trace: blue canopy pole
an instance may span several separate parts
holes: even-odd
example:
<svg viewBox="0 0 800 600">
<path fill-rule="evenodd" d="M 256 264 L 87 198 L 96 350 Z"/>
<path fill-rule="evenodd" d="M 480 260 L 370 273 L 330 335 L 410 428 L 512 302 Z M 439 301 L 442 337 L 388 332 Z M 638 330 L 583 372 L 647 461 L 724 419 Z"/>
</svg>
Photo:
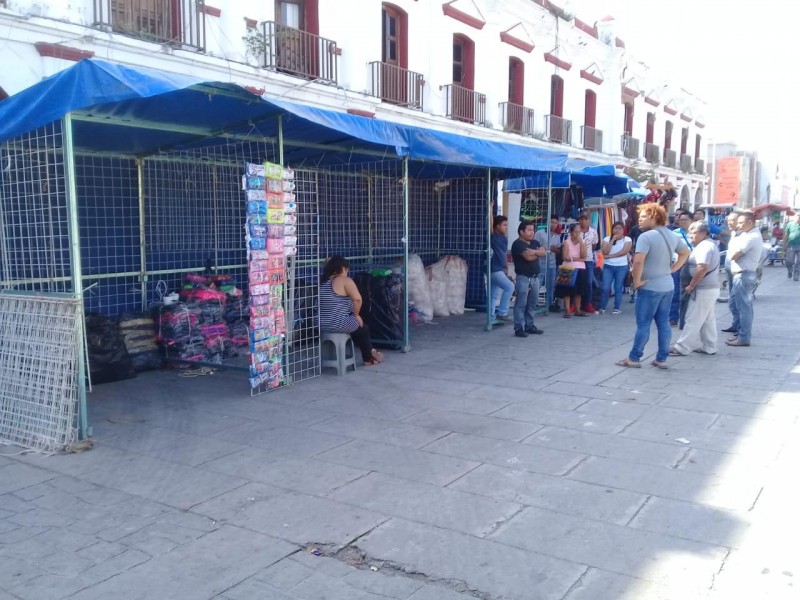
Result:
<svg viewBox="0 0 800 600">
<path fill-rule="evenodd" d="M 409 210 L 410 183 L 409 174 L 409 158 L 407 155 L 403 162 L 403 236 L 402 240 L 403 244 L 403 291 L 404 299 L 403 304 L 404 308 L 403 319 L 403 351 L 407 352 L 411 351 L 409 313 L 408 309 L 409 303 Z"/>
</svg>

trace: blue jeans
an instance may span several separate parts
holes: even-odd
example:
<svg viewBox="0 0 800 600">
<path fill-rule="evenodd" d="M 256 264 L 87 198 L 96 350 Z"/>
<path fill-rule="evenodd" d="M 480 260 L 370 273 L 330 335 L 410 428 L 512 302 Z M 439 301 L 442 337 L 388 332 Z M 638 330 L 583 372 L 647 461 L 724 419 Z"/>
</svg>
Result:
<svg viewBox="0 0 800 600">
<path fill-rule="evenodd" d="M 734 300 L 731 306 L 733 313 L 733 317 L 734 325 L 737 329 L 736 334 L 741 342 L 750 342 L 753 319 L 753 306 L 754 292 L 757 276 L 755 271 L 744 271 L 733 275 L 732 286 L 730 293 Z"/>
<path fill-rule="evenodd" d="M 674 291 L 669 310 L 669 321 L 673 321 L 678 322 L 680 314 L 680 299 L 681 295 L 680 274 L 680 270 L 672 274 L 674 287 Z"/>
<path fill-rule="evenodd" d="M 582 299 L 584 306 L 593 304 L 593 294 L 595 279 L 595 262 L 586 260 L 585 264 L 587 280 L 586 287 L 586 296 Z"/>
<path fill-rule="evenodd" d="M 553 305 L 555 300 L 554 295 L 555 282 L 557 271 L 557 266 L 547 267 L 546 292 L 546 302 L 548 308 Z"/>
<path fill-rule="evenodd" d="M 605 264 L 603 268 L 602 290 L 599 308 L 605 310 L 608 303 L 612 283 L 614 287 L 614 309 L 620 310 L 621 306 L 624 288 L 624 284 L 628 269 L 627 265 L 615 266 Z"/>
<path fill-rule="evenodd" d="M 638 289 L 636 297 L 635 310 L 637 329 L 635 334 L 633 346 L 629 355 L 630 360 L 639 362 L 644 354 L 644 349 L 650 337 L 651 322 L 655 320 L 658 333 L 658 347 L 656 358 L 659 362 L 666 361 L 669 354 L 671 335 L 671 328 L 669 322 L 669 312 L 672 299 L 673 291 L 663 292 L 656 292 L 644 289 Z"/>
<path fill-rule="evenodd" d="M 726 271 L 727 273 L 728 288 L 727 286 L 728 294 L 728 307 L 733 319 L 731 327 L 734 331 L 738 331 L 739 328 L 738 313 L 735 307 L 735 299 L 732 288 L 733 288 L 733 276 L 729 265 Z"/>
<path fill-rule="evenodd" d="M 493 321 L 498 313 L 503 316 L 508 316 L 510 300 L 514 290 L 514 284 L 506 274 L 502 271 L 493 271 L 491 274 L 491 280 L 490 284 L 491 292 L 491 317 Z M 497 305 L 498 295 L 500 298 L 498 307 Z"/>
<path fill-rule="evenodd" d="M 538 301 L 539 289 L 539 276 L 529 277 L 517 274 L 515 287 L 516 293 L 516 297 L 514 309 L 514 326 L 515 330 L 520 330 L 534 326 L 534 310 Z"/>
</svg>

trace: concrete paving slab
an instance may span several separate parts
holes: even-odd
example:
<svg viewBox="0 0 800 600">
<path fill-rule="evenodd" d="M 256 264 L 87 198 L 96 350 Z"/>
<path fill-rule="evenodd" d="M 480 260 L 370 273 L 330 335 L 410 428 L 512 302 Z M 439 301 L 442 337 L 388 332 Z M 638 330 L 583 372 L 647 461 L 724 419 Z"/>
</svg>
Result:
<svg viewBox="0 0 800 600">
<path fill-rule="evenodd" d="M 369 397 L 364 398 L 341 395 L 332 395 L 320 399 L 306 405 L 310 407 L 327 410 L 335 413 L 393 421 L 400 420 L 428 409 L 424 403 L 419 403 L 411 399 L 404 399 L 396 397 L 386 397 L 379 389 L 371 390 Z"/>
<path fill-rule="evenodd" d="M 397 519 L 393 519 L 360 540 L 358 546 L 372 558 L 403 565 L 434 580 L 448 579 L 454 591 L 471 591 L 473 595 L 479 594 L 511 600 L 561 600 L 567 591 L 586 569 L 583 565 L 567 561 L 447 530 L 423 525 Z"/>
<path fill-rule="evenodd" d="M 12 464 L 0 467 L 0 495 L 10 492 L 14 492 L 46 481 L 56 477 L 55 473 L 32 466 L 16 462 Z"/>
<path fill-rule="evenodd" d="M 359 508 L 344 505 L 331 499 L 315 497 L 293 492 L 288 493 L 256 502 L 230 519 L 231 523 L 303 546 L 309 544 L 328 544 L 339 547 L 343 546 L 388 519 L 385 515 Z M 331 515 L 337 515 L 336 519 L 330 519 Z"/>
<path fill-rule="evenodd" d="M 486 415 L 507 405 L 510 401 L 506 399 L 505 391 L 511 388 L 493 388 L 495 393 L 488 397 L 477 396 L 473 397 L 471 393 L 458 395 L 454 393 L 444 393 L 443 391 L 415 390 L 410 391 L 406 394 L 401 394 L 400 399 L 404 399 L 431 409 L 449 410 L 478 415 Z"/>
<path fill-rule="evenodd" d="M 458 459 L 422 451 L 360 440 L 356 440 L 348 444 L 322 454 L 320 458 L 334 463 L 346 465 L 366 471 L 373 471 L 421 482 L 444 486 L 478 466 L 478 462 Z"/>
<path fill-rule="evenodd" d="M 658 392 L 645 392 L 636 380 L 634 385 L 624 387 L 601 385 L 592 385 L 587 383 L 577 382 L 566 385 L 562 383 L 551 383 L 541 391 L 545 393 L 557 393 L 573 395 L 578 397 L 593 398 L 605 400 L 623 400 L 627 398 L 634 397 L 639 404 L 657 404 L 668 395 Z"/>
<path fill-rule="evenodd" d="M 445 436 L 448 432 L 426 425 L 420 426 L 409 423 L 400 423 L 378 419 L 374 419 L 349 415 L 339 415 L 308 427 L 315 430 L 351 438 L 372 441 L 413 448 L 418 448 L 432 441 Z"/>
<path fill-rule="evenodd" d="M 379 571 L 375 572 L 368 570 L 355 569 L 342 580 L 353 587 L 376 595 L 381 598 L 393 598 L 399 600 L 404 600 L 410 597 L 423 586 L 423 583 L 402 575 L 389 575 Z"/>
<path fill-rule="evenodd" d="M 347 483 L 365 475 L 369 470 L 355 468 L 318 459 L 308 459 L 303 457 L 250 448 L 206 463 L 200 468 L 215 473 L 222 473 L 282 488 L 313 494 L 322 495 Z"/>
<path fill-rule="evenodd" d="M 113 598 L 143 600 L 156 597 L 169 598 L 210 598 L 225 591 L 294 551 L 295 547 L 283 541 L 250 531 L 225 525 L 218 530 L 164 555 L 158 560 L 152 560 L 134 567 L 116 576 L 83 590 L 74 596 L 75 600 L 88 600 Z"/>
<path fill-rule="evenodd" d="M 521 504 L 546 508 L 563 512 L 567 514 L 621 524 L 627 523 L 644 503 L 647 495 L 634 492 L 523 471 L 501 468 L 490 465 L 483 465 L 452 484 L 451 488 L 470 492 Z"/>
<path fill-rule="evenodd" d="M 607 523 L 583 519 L 533 507 L 529 507 L 501 527 L 491 538 L 502 543 L 594 567 L 645 579 L 656 583 L 667 584 L 673 581 L 685 585 L 710 587 L 728 553 L 726 548 L 682 539 Z"/>
<path fill-rule="evenodd" d="M 302 550 L 273 564 L 253 576 L 254 579 L 264 582 L 280 590 L 288 591 L 304 580 L 310 577 L 319 571 L 319 570 L 303 564 L 292 558 L 303 552 Z"/>
<path fill-rule="evenodd" d="M 259 600 L 298 600 L 297 596 L 290 595 L 264 582 L 253 578 L 249 578 L 225 591 L 222 595 L 217 597 L 221 600 L 252 600 L 257 598 Z"/>
<path fill-rule="evenodd" d="M 579 408 L 574 411 L 565 411 L 541 409 L 533 404 L 514 403 L 492 414 L 495 417 L 537 424 L 542 426 L 549 425 L 596 433 L 615 434 L 629 426 L 633 421 L 625 418 L 604 417 L 600 415 L 583 412 Z"/>
<path fill-rule="evenodd" d="M 495 399 L 503 403 L 496 410 L 513 403 L 522 403 L 531 402 L 540 408 L 552 410 L 572 410 L 585 403 L 590 398 L 554 392 L 544 392 L 536 390 L 511 388 L 492 385 L 484 385 L 466 394 L 465 397 L 472 397 L 483 400 Z"/>
<path fill-rule="evenodd" d="M 570 470 L 586 457 L 585 454 L 534 446 L 526 443 L 514 442 L 458 433 L 452 433 L 425 446 L 424 451 L 455 457 L 460 457 L 478 462 L 492 464 L 503 467 L 526 470 L 549 475 L 560 475 Z"/>
<path fill-rule="evenodd" d="M 429 427 L 448 432 L 456 432 L 504 440 L 519 441 L 530 435 L 542 427 L 539 425 L 488 416 L 474 415 L 458 412 L 433 409 L 420 413 L 408 418 L 403 422 Z"/>
<path fill-rule="evenodd" d="M 591 568 L 574 588 L 565 596 L 564 600 L 677 600 L 681 598 L 696 600 L 707 600 L 706 590 L 699 587 L 684 586 L 679 583 L 672 583 L 668 586 L 661 585 L 645 580 L 595 568 Z"/>
<path fill-rule="evenodd" d="M 265 484 L 257 483 L 249 483 L 192 507 L 192 513 L 202 515 L 219 522 L 228 521 L 254 503 L 283 494 L 286 490 Z"/>
<path fill-rule="evenodd" d="M 314 456 L 348 442 L 350 438 L 294 427 L 268 427 L 260 422 L 253 422 L 242 426 L 225 430 L 216 434 L 217 438 L 257 448 L 282 452 L 288 452 L 308 457 Z"/>
<path fill-rule="evenodd" d="M 376 511 L 383 514 L 454 530 L 480 537 L 490 532 L 497 524 L 509 518 L 521 509 L 521 505 L 436 486 L 423 484 L 376 473 L 371 474 L 343 487 L 331 494 L 331 498 L 346 503 Z"/>
<path fill-rule="evenodd" d="M 87 480 L 121 491 L 160 502 L 176 508 L 186 509 L 225 492 L 245 484 L 246 480 L 156 459 L 142 458 L 135 461 L 129 461 L 118 468 L 91 472 L 84 475 Z"/>
</svg>

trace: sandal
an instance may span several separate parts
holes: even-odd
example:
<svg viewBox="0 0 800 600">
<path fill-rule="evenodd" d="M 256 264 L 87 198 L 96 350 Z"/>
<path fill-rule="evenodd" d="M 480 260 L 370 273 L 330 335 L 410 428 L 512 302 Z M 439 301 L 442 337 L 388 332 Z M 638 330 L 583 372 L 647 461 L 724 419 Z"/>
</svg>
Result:
<svg viewBox="0 0 800 600">
<path fill-rule="evenodd" d="M 563 318 L 568 319 L 572 317 L 573 316 L 569 313 L 565 313 L 563 316 Z"/>
<path fill-rule="evenodd" d="M 373 360 L 376 364 L 381 363 L 382 363 L 384 359 L 384 355 L 379 351 L 373 348 L 372 350 L 372 354 Z"/>
<path fill-rule="evenodd" d="M 641 363 L 639 362 L 633 361 L 627 358 L 615 362 L 615 365 L 622 367 L 631 368 L 641 368 Z"/>
<path fill-rule="evenodd" d="M 675 349 L 674 347 L 669 349 L 669 356 L 678 357 L 686 356 Z"/>
<path fill-rule="evenodd" d="M 363 363 L 365 367 L 372 366 L 376 366 L 380 363 L 377 360 L 373 359 L 366 361 Z"/>
<path fill-rule="evenodd" d="M 664 370 L 668 369 L 668 366 L 666 362 L 661 362 L 657 360 L 653 360 L 650 364 L 654 367 Z"/>
<path fill-rule="evenodd" d="M 589 313 L 582 311 L 580 311 L 575 313 L 575 316 L 582 317 L 588 317 L 589 315 Z"/>
</svg>

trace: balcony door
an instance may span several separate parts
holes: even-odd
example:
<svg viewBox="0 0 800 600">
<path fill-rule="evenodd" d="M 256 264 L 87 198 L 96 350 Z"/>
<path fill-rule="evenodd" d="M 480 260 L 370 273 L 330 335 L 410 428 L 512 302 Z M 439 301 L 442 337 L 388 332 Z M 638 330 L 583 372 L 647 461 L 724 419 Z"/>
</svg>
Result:
<svg viewBox="0 0 800 600">
<path fill-rule="evenodd" d="M 508 102 L 506 112 L 506 122 L 504 126 L 512 131 L 528 133 L 529 128 L 525 122 L 524 95 L 524 64 L 518 57 L 510 57 L 509 62 L 508 87 Z"/>
<path fill-rule="evenodd" d="M 563 117 L 564 84 L 563 79 L 557 75 L 552 75 L 551 78 L 550 114 L 559 117 Z"/>
<path fill-rule="evenodd" d="M 631 102 L 624 102 L 624 135 L 632 137 L 634 117 L 634 104 Z"/>
<path fill-rule="evenodd" d="M 112 2 L 110 16 L 113 30 L 137 37 L 167 42 L 172 41 L 181 41 L 182 37 L 181 8 L 179 0 L 118 0 Z"/>
<path fill-rule="evenodd" d="M 277 69 L 294 74 L 313 78 L 320 75 L 320 59 L 322 55 L 317 36 L 318 30 L 317 0 L 276 0 L 275 8 L 276 20 L 276 41 L 275 48 Z"/>
<path fill-rule="evenodd" d="M 474 41 L 461 34 L 455 34 L 453 38 L 452 62 L 453 88 L 451 113 L 456 119 L 474 123 L 476 111 L 474 91 L 474 66 L 475 60 Z"/>
<path fill-rule="evenodd" d="M 409 100 L 409 86 L 407 68 L 407 14 L 397 6 L 387 3 L 383 3 L 382 14 L 382 31 L 383 43 L 379 85 L 381 98 L 389 102 L 405 105 Z"/>
<path fill-rule="evenodd" d="M 686 155 L 688 152 L 689 128 L 684 126 L 681 133 L 681 149 L 680 151 L 682 155 Z"/>
<path fill-rule="evenodd" d="M 654 144 L 654 134 L 655 124 L 656 118 L 654 113 L 648 111 L 647 115 L 646 128 L 646 143 L 650 144 Z"/>
<path fill-rule="evenodd" d="M 673 129 L 673 123 L 670 121 L 666 121 L 665 126 L 664 151 L 671 150 L 672 137 Z"/>
</svg>

